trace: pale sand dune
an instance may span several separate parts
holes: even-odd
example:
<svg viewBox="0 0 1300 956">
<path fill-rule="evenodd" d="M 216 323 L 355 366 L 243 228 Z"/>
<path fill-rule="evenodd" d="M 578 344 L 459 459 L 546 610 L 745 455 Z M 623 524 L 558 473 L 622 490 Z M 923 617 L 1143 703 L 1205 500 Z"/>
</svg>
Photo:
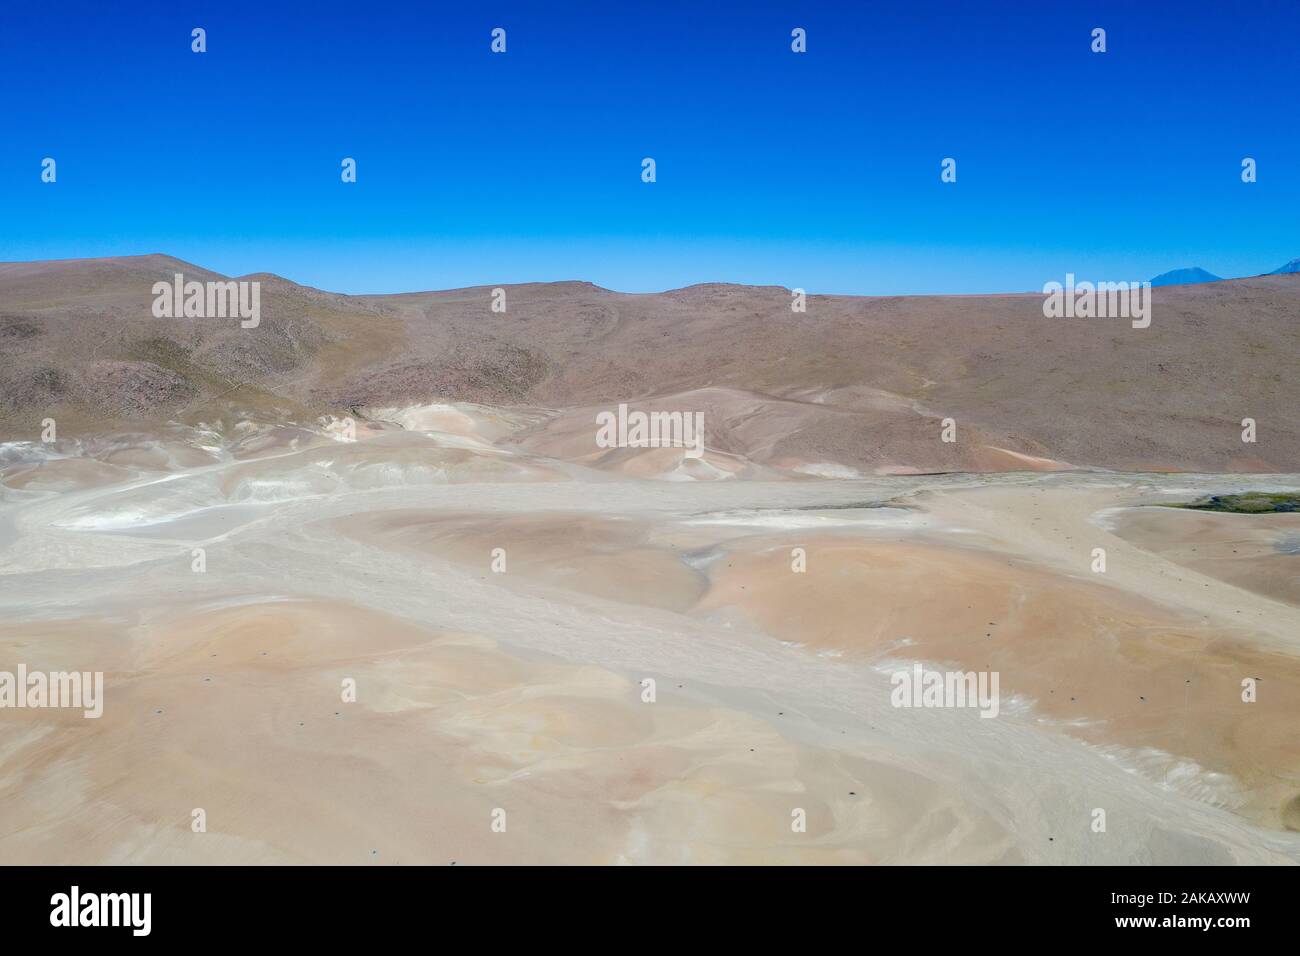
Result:
<svg viewBox="0 0 1300 956">
<path fill-rule="evenodd" d="M 628 406 L 643 412 L 698 412 L 707 426 L 702 460 L 686 462 L 675 448 L 601 450 L 594 442 L 596 415 L 609 409 L 608 404 L 569 409 L 543 419 L 513 439 L 527 451 L 637 478 L 672 477 L 682 480 L 738 477 L 753 480 L 816 476 L 853 477 L 861 471 L 878 474 L 956 471 L 1057 470 L 1071 466 L 1042 457 L 997 447 L 989 442 L 1019 444 L 1033 452 L 1041 449 L 1010 436 L 970 425 L 961 444 L 939 441 L 944 415 L 903 396 L 865 389 L 799 390 L 797 398 L 786 398 L 734 388 L 710 387 L 651 397 Z M 871 441 L 857 440 L 865 433 L 871 433 Z M 852 467 L 844 463 L 851 454 Z"/>
<path fill-rule="evenodd" d="M 402 407 L 367 409 L 367 417 L 380 422 L 390 422 L 408 431 L 423 432 L 438 435 L 452 435 L 470 440 L 474 447 L 488 448 L 524 429 L 535 426 L 551 417 L 552 413 L 533 409 L 504 409 L 491 406 L 463 402 L 459 403 L 437 403 Z"/>
</svg>

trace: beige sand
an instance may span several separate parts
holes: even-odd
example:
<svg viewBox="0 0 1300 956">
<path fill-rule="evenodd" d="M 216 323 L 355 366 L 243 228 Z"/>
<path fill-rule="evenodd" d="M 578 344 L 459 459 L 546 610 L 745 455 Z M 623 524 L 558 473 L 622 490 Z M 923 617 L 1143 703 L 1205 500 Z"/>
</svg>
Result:
<svg viewBox="0 0 1300 956">
<path fill-rule="evenodd" d="M 0 710 L 0 862 L 699 863 L 1279 863 L 1300 861 L 1298 716 L 1300 607 L 1238 586 L 1232 574 L 1183 561 L 1189 543 L 1165 527 L 1158 547 L 1121 527 L 1134 505 L 1236 488 L 1296 489 L 1300 479 L 1048 474 L 821 479 L 787 470 L 779 480 L 652 481 L 548 456 L 519 437 L 551 416 L 471 407 L 422 411 L 404 427 L 366 426 L 356 442 L 336 442 L 327 426 L 224 425 L 193 433 L 199 459 L 163 452 L 146 437 L 86 447 L 77 459 L 89 480 L 39 486 L 29 476 L 54 464 L 29 460 L 0 469 L 0 668 L 103 670 L 106 713 L 97 721 L 63 710 Z M 892 707 L 890 670 L 915 662 L 1001 674 L 1003 707 L 995 720 L 967 710 Z M 1256 703 L 1240 701 L 1242 677 L 1259 678 Z M 1092 548 L 1107 548 L 1107 573 L 1090 571 Z M 193 809 L 206 811 L 206 833 L 190 829 Z M 1091 829 L 1097 808 L 1109 815 L 1105 833 Z M 344 680 L 356 680 L 357 701 L 342 700 Z M 506 832 L 491 829 L 496 808 L 506 811 Z M 98 466 L 111 454 L 127 477 Z"/>
<path fill-rule="evenodd" d="M 898 861 L 900 844 L 917 843 L 915 862 L 1016 861 L 1010 837 L 965 800 L 916 775 L 832 750 L 791 743 L 766 721 L 733 710 L 667 699 L 646 704 L 640 686 L 600 668 L 508 656 L 483 637 L 439 634 L 337 603 L 295 602 L 165 614 L 114 633 L 83 620 L 26 631 L 33 666 L 105 669 L 113 696 L 103 719 L 20 710 L 6 716 L 0 843 L 6 863 L 587 863 L 748 862 L 841 863 Z M 931 840 L 936 813 L 961 832 L 958 839 Z M 804 808 L 812 822 L 804 834 L 789 828 L 793 808 Z M 341 688 L 345 679 L 357 682 L 356 702 L 343 702 Z M 193 831 L 194 809 L 204 810 L 206 832 Z M 505 832 L 492 829 L 496 810 L 505 810 Z M 11 652 L 19 641 L 8 631 L 0 641 Z"/>
<path fill-rule="evenodd" d="M 1115 518 L 1116 533 L 1146 551 L 1209 576 L 1226 581 L 1240 588 L 1295 605 L 1300 605 L 1300 522 L 1300 513 L 1240 515 L 1154 507 L 1126 509 Z"/>
</svg>

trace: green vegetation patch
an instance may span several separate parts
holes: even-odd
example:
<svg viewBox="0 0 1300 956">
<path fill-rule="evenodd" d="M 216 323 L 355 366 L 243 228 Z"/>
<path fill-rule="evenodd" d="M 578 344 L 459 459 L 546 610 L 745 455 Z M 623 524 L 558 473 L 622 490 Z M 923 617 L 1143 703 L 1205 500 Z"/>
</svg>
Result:
<svg viewBox="0 0 1300 956">
<path fill-rule="evenodd" d="M 1242 494 L 1213 495 L 1188 504 L 1174 504 L 1169 506 L 1205 511 L 1242 514 L 1281 513 L 1300 512 L 1300 493 L 1279 493 L 1247 492 Z"/>
</svg>

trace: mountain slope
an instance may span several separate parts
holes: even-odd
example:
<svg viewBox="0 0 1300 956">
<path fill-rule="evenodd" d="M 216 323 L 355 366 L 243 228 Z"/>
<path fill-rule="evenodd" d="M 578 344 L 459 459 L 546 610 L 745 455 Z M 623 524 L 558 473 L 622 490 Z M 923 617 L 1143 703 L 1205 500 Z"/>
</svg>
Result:
<svg viewBox="0 0 1300 956">
<path fill-rule="evenodd" d="M 364 414 L 365 409 L 450 400 L 582 411 L 663 398 L 706 405 L 733 454 L 780 462 L 793 457 L 856 469 L 1013 470 L 1052 462 L 1130 470 L 1300 471 L 1300 358 L 1293 346 L 1300 323 L 1300 278 L 1284 275 L 1158 289 L 1150 329 L 1134 329 L 1125 319 L 1046 319 L 1037 295 L 886 297 L 811 296 L 805 313 L 792 312 L 788 290 L 713 284 L 648 295 L 622 294 L 579 282 L 506 286 L 506 312 L 493 312 L 491 287 L 381 296 L 341 296 L 263 276 L 261 326 L 242 330 L 237 320 L 153 318 L 151 284 L 180 270 L 189 278 L 216 275 L 167 257 L 148 257 L 0 265 L 0 439 L 37 439 L 42 418 L 56 417 L 62 436 L 163 422 L 254 419 L 308 423 L 323 415 Z M 1241 420 L 1256 419 L 1258 441 L 1241 442 Z M 940 443 L 941 422 L 956 421 L 956 443 Z M 751 415 L 772 426 L 747 428 Z"/>
</svg>

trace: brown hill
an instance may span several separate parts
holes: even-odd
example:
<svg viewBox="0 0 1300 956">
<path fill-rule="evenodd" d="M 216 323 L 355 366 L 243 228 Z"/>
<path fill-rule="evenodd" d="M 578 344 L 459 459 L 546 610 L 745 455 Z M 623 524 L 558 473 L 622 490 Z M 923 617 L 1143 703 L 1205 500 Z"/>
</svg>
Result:
<svg viewBox="0 0 1300 956">
<path fill-rule="evenodd" d="M 178 273 L 201 281 L 226 278 L 165 255 L 0 264 L 0 440 L 35 439 L 42 418 L 55 417 L 62 434 L 233 414 L 297 422 L 325 414 L 443 400 L 542 407 L 561 411 L 517 438 L 531 450 L 546 453 L 571 446 L 595 411 L 621 402 L 704 412 L 709 449 L 763 463 L 820 462 L 860 470 L 1016 470 L 1065 464 L 1131 470 L 1300 471 L 1300 351 L 1300 274 L 1155 289 L 1152 326 L 1134 330 L 1126 319 L 1045 319 L 1040 295 L 887 297 L 811 296 L 805 314 L 793 313 L 788 289 L 711 284 L 648 295 L 619 294 L 581 281 L 505 286 L 506 312 L 493 312 L 491 287 L 383 296 L 338 296 L 265 274 L 245 278 L 261 281 L 261 325 L 245 330 L 233 319 L 157 319 L 151 314 L 152 284 Z M 957 420 L 957 443 L 939 442 L 942 418 Z M 1241 420 L 1257 421 L 1257 443 L 1241 442 Z"/>
</svg>

